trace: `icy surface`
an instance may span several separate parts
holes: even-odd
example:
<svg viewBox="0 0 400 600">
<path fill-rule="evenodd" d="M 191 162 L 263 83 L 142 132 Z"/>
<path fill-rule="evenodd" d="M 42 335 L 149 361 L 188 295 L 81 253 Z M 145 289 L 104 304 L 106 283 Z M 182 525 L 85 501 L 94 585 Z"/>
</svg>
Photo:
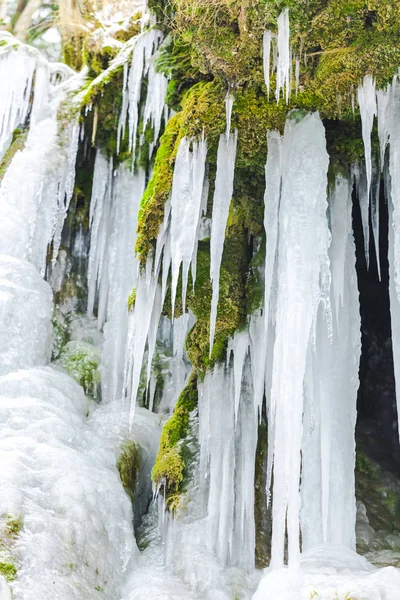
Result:
<svg viewBox="0 0 400 600">
<path fill-rule="evenodd" d="M 375 569 L 363 558 L 341 546 L 318 547 L 302 556 L 301 570 L 284 568 L 276 570 L 266 569 L 260 585 L 252 600 L 308 600 L 313 597 L 323 600 L 347 600 L 351 598 L 355 600 L 365 600 L 375 599 L 396 600 L 400 583 L 400 571 L 391 567 L 385 568 L 381 570 Z"/>
<path fill-rule="evenodd" d="M 271 51 L 273 35 L 271 31 L 265 31 L 263 37 L 263 58 L 264 78 L 267 90 L 268 98 L 270 93 L 270 80 L 271 58 Z"/>
<path fill-rule="evenodd" d="M 20 567 L 13 589 L 16 599 L 78 599 L 97 598 L 96 587 L 102 587 L 110 597 L 115 597 L 124 571 L 136 550 L 131 523 L 132 515 L 130 503 L 122 488 L 115 466 L 115 456 L 103 447 L 103 441 L 85 427 L 87 404 L 81 388 L 68 376 L 49 367 L 14 372 L 0 378 L 0 412 L 3 425 L 0 437 L 1 470 L 0 475 L 0 513 L 21 516 L 23 524 L 16 549 L 16 560 Z"/>
<path fill-rule="evenodd" d="M 220 136 L 217 159 L 217 170 L 213 203 L 212 221 L 210 249 L 210 277 L 212 284 L 212 296 L 210 320 L 210 354 L 211 356 L 214 341 L 215 329 L 219 296 L 219 286 L 220 270 L 222 258 L 226 227 L 233 190 L 235 159 L 236 161 L 237 131 L 228 138 L 224 135 Z"/>
<path fill-rule="evenodd" d="M 52 312 L 52 295 L 50 287 L 40 276 L 30 263 L 0 254 L 0 320 L 1 324 L 0 347 L 0 374 L 5 374 L 18 369 L 46 363 L 48 359 L 51 345 L 51 327 L 50 320 Z"/>
</svg>

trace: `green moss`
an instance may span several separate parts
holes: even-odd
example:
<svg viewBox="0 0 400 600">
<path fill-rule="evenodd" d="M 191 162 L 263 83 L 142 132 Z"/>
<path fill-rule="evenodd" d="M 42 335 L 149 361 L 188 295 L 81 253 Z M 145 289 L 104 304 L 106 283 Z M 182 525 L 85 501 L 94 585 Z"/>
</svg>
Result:
<svg viewBox="0 0 400 600">
<path fill-rule="evenodd" d="M 120 455 L 117 462 L 117 468 L 119 472 L 122 483 L 126 491 L 133 501 L 140 470 L 141 461 L 140 450 L 133 440 L 127 440 L 122 446 Z"/>
<path fill-rule="evenodd" d="M 84 342 L 78 342 L 72 341 L 67 343 L 63 350 L 59 359 L 59 362 L 66 370 L 83 388 L 86 394 L 98 400 L 100 378 L 100 373 L 99 368 L 101 359 L 101 355 L 99 349 L 92 345 Z"/>
<path fill-rule="evenodd" d="M 16 577 L 17 572 L 17 568 L 13 564 L 9 563 L 0 562 L 0 575 L 2 575 L 6 580 L 10 582 L 13 581 Z"/>
<path fill-rule="evenodd" d="M 128 297 L 127 303 L 127 307 L 129 312 L 133 311 L 135 305 L 136 299 L 136 288 L 133 288 L 130 293 Z"/>
<path fill-rule="evenodd" d="M 10 164 L 16 153 L 24 148 L 28 135 L 28 131 L 24 131 L 20 129 L 16 129 L 13 133 L 12 140 L 11 144 L 0 163 L 0 183 L 3 178 Z"/>
<path fill-rule="evenodd" d="M 16 541 L 23 528 L 23 520 L 21 516 L 11 515 L 6 515 L 2 517 L 2 527 L 0 533 L 0 574 L 8 581 L 13 581 L 17 575 L 17 568 L 13 554 L 13 549 Z"/>
<path fill-rule="evenodd" d="M 140 258 L 141 263 L 144 264 L 156 238 L 164 216 L 164 207 L 169 195 L 172 186 L 173 172 L 174 165 L 179 143 L 182 136 L 180 127 L 181 123 L 181 114 L 179 113 L 170 120 L 160 141 L 160 145 L 156 155 L 153 176 L 148 184 L 142 200 L 139 214 L 138 233 L 136 245 L 136 251 Z"/>
<path fill-rule="evenodd" d="M 172 510 L 176 508 L 179 503 L 179 498 L 182 491 L 186 466 L 188 457 L 185 442 L 189 432 L 190 426 L 190 414 L 196 408 L 198 399 L 197 384 L 197 378 L 193 372 L 187 385 L 180 395 L 173 414 L 164 425 L 160 441 L 160 445 L 155 464 L 152 471 L 152 478 L 156 485 L 164 485 L 165 489 L 167 506 Z"/>
</svg>

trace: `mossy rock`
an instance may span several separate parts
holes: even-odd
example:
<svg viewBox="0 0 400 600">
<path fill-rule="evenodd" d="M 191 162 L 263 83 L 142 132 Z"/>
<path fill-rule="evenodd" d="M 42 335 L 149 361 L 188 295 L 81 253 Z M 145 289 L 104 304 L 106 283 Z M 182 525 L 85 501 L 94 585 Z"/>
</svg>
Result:
<svg viewBox="0 0 400 600">
<path fill-rule="evenodd" d="M 85 394 L 99 400 L 100 396 L 100 373 L 101 353 L 100 349 L 93 345 L 82 341 L 70 341 L 65 346 L 57 362 L 64 367 L 67 372 L 83 387 Z"/>
<path fill-rule="evenodd" d="M 132 440 L 126 440 L 122 446 L 120 454 L 117 462 L 117 466 L 123 486 L 132 501 L 134 500 L 140 471 L 141 461 L 141 457 L 140 450 L 136 443 Z"/>
<path fill-rule="evenodd" d="M 0 543 L 0 575 L 4 577 L 9 582 L 13 581 L 16 578 L 18 570 L 16 564 L 13 552 L 15 543 L 23 528 L 23 520 L 21 516 L 10 515 L 6 515 L 1 518 Z"/>
<path fill-rule="evenodd" d="M 198 400 L 197 381 L 197 376 L 192 373 L 186 386 L 179 397 L 173 414 L 164 425 L 162 432 L 158 454 L 152 472 L 152 479 L 157 486 L 164 486 L 167 507 L 174 511 L 177 507 L 183 487 L 188 458 L 188 449 L 185 442 L 190 430 L 190 415 L 196 409 Z"/>
</svg>

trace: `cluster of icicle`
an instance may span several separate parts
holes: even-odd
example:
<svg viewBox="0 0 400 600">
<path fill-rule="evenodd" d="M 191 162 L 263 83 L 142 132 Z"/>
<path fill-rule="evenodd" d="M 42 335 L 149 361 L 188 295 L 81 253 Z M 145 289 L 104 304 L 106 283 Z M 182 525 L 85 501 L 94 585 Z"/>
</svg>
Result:
<svg viewBox="0 0 400 600">
<path fill-rule="evenodd" d="M 125 138 L 126 125 L 128 121 L 128 134 L 129 150 L 134 154 L 136 149 L 140 112 L 141 93 L 143 81 L 147 77 L 147 94 L 143 114 L 143 126 L 140 132 L 140 142 L 143 143 L 143 136 L 149 123 L 154 131 L 153 141 L 150 145 L 149 152 L 151 157 L 159 136 L 163 116 L 166 123 L 168 116 L 168 109 L 165 103 L 168 81 L 165 75 L 156 71 L 156 63 L 158 56 L 158 50 L 163 38 L 163 33 L 154 27 L 145 31 L 135 38 L 131 64 L 125 61 L 124 68 L 122 106 L 118 126 L 117 151 L 119 152 L 121 141 Z"/>
<path fill-rule="evenodd" d="M 270 93 L 270 74 L 276 71 L 276 100 L 279 101 L 282 92 L 288 104 L 291 93 L 293 72 L 292 63 L 292 49 L 290 45 L 290 33 L 289 8 L 281 13 L 278 19 L 278 35 L 268 30 L 264 32 L 263 43 L 264 71 L 264 77 L 267 89 L 268 97 Z M 296 62 L 296 94 L 298 89 L 299 69 L 300 64 L 298 59 Z M 272 71 L 271 68 L 271 53 L 272 55 Z"/>
<path fill-rule="evenodd" d="M 0 190 L 0 202 L 2 213 L 0 228 L 0 250 L 16 256 L 21 256 L 34 263 L 43 275 L 46 265 L 47 244 L 53 243 L 53 257 L 57 257 L 63 225 L 72 195 L 75 176 L 75 164 L 79 135 L 78 114 L 74 114 L 64 126 L 64 131 L 60 133 L 57 120 L 57 112 L 70 87 L 77 84 L 74 78 L 70 84 L 71 71 L 63 65 L 47 63 L 39 53 L 3 34 L 5 43 L 0 49 L 0 76 L 2 83 L 2 93 L 0 97 L 0 157 L 3 157 L 12 140 L 13 131 L 19 127 L 25 128 L 29 119 L 29 128 L 24 149 L 16 153 L 1 183 Z"/>
</svg>

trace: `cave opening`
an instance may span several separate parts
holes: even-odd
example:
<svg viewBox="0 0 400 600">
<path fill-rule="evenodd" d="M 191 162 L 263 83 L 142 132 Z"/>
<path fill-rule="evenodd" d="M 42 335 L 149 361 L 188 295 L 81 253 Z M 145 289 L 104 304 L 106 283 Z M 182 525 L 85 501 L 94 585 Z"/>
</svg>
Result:
<svg viewBox="0 0 400 600">
<path fill-rule="evenodd" d="M 353 228 L 356 247 L 356 266 L 359 290 L 361 323 L 361 341 L 362 345 L 359 374 L 360 383 L 357 401 L 357 410 L 358 414 L 356 430 L 357 450 L 361 451 L 396 475 L 400 475 L 400 448 L 398 431 L 394 368 L 391 333 L 391 324 L 389 288 L 388 237 L 388 210 L 382 181 L 380 186 L 379 205 L 380 218 L 379 223 L 379 247 L 381 275 L 379 279 L 373 233 L 370 219 L 370 240 L 369 247 L 370 263 L 368 269 L 364 249 L 364 243 L 360 205 L 354 190 L 353 195 Z"/>
</svg>

